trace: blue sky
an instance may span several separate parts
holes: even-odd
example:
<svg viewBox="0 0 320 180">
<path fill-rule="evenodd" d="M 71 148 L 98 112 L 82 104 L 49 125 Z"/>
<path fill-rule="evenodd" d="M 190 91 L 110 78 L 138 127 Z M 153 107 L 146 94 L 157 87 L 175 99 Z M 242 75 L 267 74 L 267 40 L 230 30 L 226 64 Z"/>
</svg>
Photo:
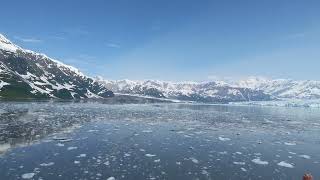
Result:
<svg viewBox="0 0 320 180">
<path fill-rule="evenodd" d="M 178 81 L 184 80 L 203 81 L 218 78 L 238 78 L 255 75 L 276 78 L 309 79 L 320 80 L 320 1 L 316 0 L 222 0 L 96 0 L 89 1 L 79 0 L 70 1 L 36 0 L 20 1 L 16 0 L 1 1 L 1 8 L 0 15 L 1 19 L 0 32 L 4 34 L 15 43 L 25 48 L 45 53 L 49 56 L 76 67 L 91 76 L 100 75 L 108 79 L 154 79 Z"/>
</svg>

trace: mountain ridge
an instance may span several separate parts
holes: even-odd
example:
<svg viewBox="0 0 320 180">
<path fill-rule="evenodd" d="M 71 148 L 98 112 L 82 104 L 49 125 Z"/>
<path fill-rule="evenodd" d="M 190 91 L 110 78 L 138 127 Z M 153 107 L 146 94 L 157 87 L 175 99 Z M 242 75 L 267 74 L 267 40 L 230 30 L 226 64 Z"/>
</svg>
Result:
<svg viewBox="0 0 320 180">
<path fill-rule="evenodd" d="M 320 99 L 320 81 L 310 80 L 275 79 L 271 79 L 262 77 L 256 77 L 252 76 L 248 78 L 235 81 L 227 81 L 219 80 L 215 81 L 199 82 L 186 81 L 184 82 L 175 82 L 155 80 L 141 80 L 135 81 L 126 79 L 122 80 L 105 80 L 102 78 L 95 78 L 107 87 L 117 93 L 132 94 L 151 96 L 159 98 L 174 98 L 186 100 L 192 100 L 192 96 L 196 94 L 205 97 L 211 96 L 218 92 L 222 88 L 228 89 L 232 94 L 232 90 L 240 95 L 239 89 L 247 88 L 253 90 L 253 92 L 262 92 L 270 96 L 270 98 L 261 98 L 251 99 L 247 97 L 235 99 L 229 99 L 226 97 L 220 97 L 220 99 L 232 102 L 233 101 L 254 101 L 275 100 L 288 99 L 311 100 L 315 100 Z M 183 95 L 186 98 L 182 98 Z"/>
<path fill-rule="evenodd" d="M 233 87 L 229 86 L 222 82 L 204 82 L 206 83 L 187 82 L 177 83 L 164 81 L 152 80 L 139 81 L 123 80 L 118 80 L 114 81 L 110 80 L 105 80 L 101 78 L 97 78 L 97 81 L 105 85 L 105 87 L 111 90 L 116 93 L 127 94 L 131 94 L 149 96 L 159 98 L 164 98 L 181 100 L 186 101 L 193 101 L 209 103 L 222 103 L 244 101 L 252 101 L 271 100 L 269 95 L 263 93 L 262 91 L 254 90 L 247 88 Z"/>
<path fill-rule="evenodd" d="M 246 79 L 231 83 L 234 86 L 241 87 L 245 87 L 257 90 L 261 90 L 277 98 L 298 99 L 304 99 L 308 100 L 315 99 L 320 99 L 320 81 L 310 80 L 303 80 L 281 79 L 272 79 L 260 77 L 250 77 Z"/>
<path fill-rule="evenodd" d="M 28 50 L 26 50 L 14 44 L 3 35 L 0 34 L 0 98 L 27 99 L 51 98 L 70 99 L 95 98 L 105 98 L 114 96 L 113 92 L 107 89 L 101 84 L 100 84 L 90 77 L 86 76 L 77 69 L 73 67 L 51 58 L 45 55 Z"/>
</svg>

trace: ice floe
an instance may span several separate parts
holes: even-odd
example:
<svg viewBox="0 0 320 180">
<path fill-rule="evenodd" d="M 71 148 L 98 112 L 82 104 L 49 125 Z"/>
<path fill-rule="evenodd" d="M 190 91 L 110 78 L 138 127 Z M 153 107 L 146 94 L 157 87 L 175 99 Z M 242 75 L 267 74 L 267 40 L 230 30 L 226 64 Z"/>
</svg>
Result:
<svg viewBox="0 0 320 180">
<path fill-rule="evenodd" d="M 0 154 L 4 153 L 5 152 L 11 148 L 11 145 L 7 143 L 5 144 L 0 144 Z"/>
<path fill-rule="evenodd" d="M 248 171 L 246 169 L 242 167 L 243 168 L 239 168 L 244 172 Z"/>
<path fill-rule="evenodd" d="M 240 165 L 245 165 L 245 162 L 233 162 L 233 164 Z"/>
<path fill-rule="evenodd" d="M 152 133 L 154 131 L 150 130 L 144 130 L 141 132 L 146 133 Z"/>
<path fill-rule="evenodd" d="M 23 180 L 24 179 L 32 179 L 35 175 L 35 173 L 26 173 L 21 176 Z"/>
<path fill-rule="evenodd" d="M 217 138 L 221 141 L 230 141 L 232 139 L 224 137 L 223 137 L 219 137 Z"/>
<path fill-rule="evenodd" d="M 146 157 L 155 157 L 157 155 L 151 154 L 145 154 Z"/>
<path fill-rule="evenodd" d="M 86 154 L 79 154 L 81 155 L 77 156 L 78 158 L 82 158 L 86 157 Z"/>
<path fill-rule="evenodd" d="M 305 159 L 308 159 L 312 158 L 308 155 L 299 155 L 299 157 L 301 157 Z"/>
<path fill-rule="evenodd" d="M 278 165 L 284 167 L 290 168 L 294 168 L 295 167 L 291 164 L 284 161 L 282 161 L 277 164 Z"/>
<path fill-rule="evenodd" d="M 67 150 L 73 150 L 77 149 L 77 147 L 68 147 Z"/>
<path fill-rule="evenodd" d="M 266 161 L 264 161 L 259 158 L 256 158 L 252 160 L 253 163 L 261 165 L 267 165 L 270 164 Z"/>
<path fill-rule="evenodd" d="M 296 145 L 296 143 L 294 142 L 284 142 L 285 145 L 292 146 Z"/>
<path fill-rule="evenodd" d="M 199 162 L 196 158 L 192 157 L 190 159 L 193 163 L 198 164 Z"/>
<path fill-rule="evenodd" d="M 54 162 L 51 162 L 47 163 L 41 163 L 40 166 L 45 167 L 54 165 Z"/>
</svg>

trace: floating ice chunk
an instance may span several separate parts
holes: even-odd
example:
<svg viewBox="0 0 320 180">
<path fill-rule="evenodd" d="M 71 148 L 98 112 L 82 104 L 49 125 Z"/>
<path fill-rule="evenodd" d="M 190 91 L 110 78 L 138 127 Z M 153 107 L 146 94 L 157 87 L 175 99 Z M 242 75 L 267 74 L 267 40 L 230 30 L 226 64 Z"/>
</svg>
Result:
<svg viewBox="0 0 320 180">
<path fill-rule="evenodd" d="M 245 168 L 241 168 L 242 171 L 246 172 L 247 170 Z"/>
<path fill-rule="evenodd" d="M 146 157 L 155 157 L 157 155 L 149 154 L 145 154 Z"/>
<path fill-rule="evenodd" d="M 199 162 L 196 158 L 192 157 L 190 159 L 193 163 L 198 164 Z"/>
<path fill-rule="evenodd" d="M 107 160 L 104 164 L 104 165 L 109 166 L 110 164 L 109 160 L 108 162 Z"/>
<path fill-rule="evenodd" d="M 234 152 L 237 154 L 241 155 L 243 153 L 239 152 Z"/>
<path fill-rule="evenodd" d="M 253 159 L 252 162 L 256 164 L 262 165 L 266 165 L 270 164 L 266 161 L 263 161 L 259 158 L 255 158 L 257 159 Z"/>
<path fill-rule="evenodd" d="M 77 149 L 77 147 L 68 147 L 67 150 L 73 150 Z"/>
<path fill-rule="evenodd" d="M 24 179 L 32 179 L 34 177 L 35 173 L 26 173 L 21 176 L 23 180 Z"/>
<path fill-rule="evenodd" d="M 282 161 L 277 164 L 278 165 L 284 167 L 290 168 L 294 168 L 295 167 L 291 164 L 284 161 Z"/>
<path fill-rule="evenodd" d="M 300 155 L 298 156 L 306 159 L 310 159 L 311 157 L 308 155 Z"/>
<path fill-rule="evenodd" d="M 177 165 L 181 165 L 181 162 L 176 162 Z"/>
<path fill-rule="evenodd" d="M 86 154 L 79 154 L 81 155 L 77 156 L 78 158 L 82 158 L 86 157 Z"/>
<path fill-rule="evenodd" d="M 219 137 L 217 138 L 221 141 L 230 141 L 232 139 L 223 137 Z"/>
<path fill-rule="evenodd" d="M 209 175 L 208 171 L 204 170 L 203 171 L 202 169 L 201 174 L 209 176 L 207 175 Z"/>
<path fill-rule="evenodd" d="M 50 162 L 48 163 L 44 163 L 40 164 L 40 166 L 45 167 L 54 165 L 54 162 Z"/>
<path fill-rule="evenodd" d="M 160 161 L 160 159 L 158 159 L 154 160 L 155 163 L 159 163 Z"/>
<path fill-rule="evenodd" d="M 115 180 L 115 178 L 114 177 L 111 177 L 107 178 L 107 180 Z"/>
<path fill-rule="evenodd" d="M 0 144 L 0 154 L 5 152 L 11 148 L 11 145 L 7 143 L 8 144 Z"/>
<path fill-rule="evenodd" d="M 144 130 L 141 132 L 148 133 L 152 133 L 154 131 L 150 130 Z"/>
<path fill-rule="evenodd" d="M 289 154 L 293 154 L 294 155 L 298 153 L 290 152 L 289 153 Z"/>
<path fill-rule="evenodd" d="M 74 161 L 74 164 L 80 164 L 80 161 Z"/>
<path fill-rule="evenodd" d="M 100 130 L 89 130 L 86 132 L 98 132 Z"/>
<path fill-rule="evenodd" d="M 222 151 L 224 152 L 220 152 L 218 153 L 224 155 L 227 154 L 229 153 L 227 151 Z"/>
<path fill-rule="evenodd" d="M 294 142 L 284 142 L 285 145 L 292 146 L 296 145 L 296 143 Z"/>
<path fill-rule="evenodd" d="M 58 145 L 56 146 L 62 147 L 65 145 L 61 143 L 59 143 L 55 145 Z"/>
<path fill-rule="evenodd" d="M 233 162 L 233 164 L 240 165 L 245 165 L 245 162 Z"/>
</svg>

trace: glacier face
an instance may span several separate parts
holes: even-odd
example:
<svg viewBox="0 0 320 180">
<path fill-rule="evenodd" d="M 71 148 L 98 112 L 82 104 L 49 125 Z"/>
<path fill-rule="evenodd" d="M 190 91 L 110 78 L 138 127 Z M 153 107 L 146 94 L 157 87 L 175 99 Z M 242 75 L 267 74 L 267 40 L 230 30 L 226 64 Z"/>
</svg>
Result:
<svg viewBox="0 0 320 180">
<path fill-rule="evenodd" d="M 0 98 L 7 98 L 21 99 L 30 98 L 54 98 L 69 99 L 92 98 L 102 98 L 114 96 L 113 92 L 107 89 L 101 84 L 86 76 L 77 69 L 71 66 L 66 65 L 43 54 L 41 54 L 28 50 L 23 49 L 16 45 L 0 34 Z"/>
</svg>

